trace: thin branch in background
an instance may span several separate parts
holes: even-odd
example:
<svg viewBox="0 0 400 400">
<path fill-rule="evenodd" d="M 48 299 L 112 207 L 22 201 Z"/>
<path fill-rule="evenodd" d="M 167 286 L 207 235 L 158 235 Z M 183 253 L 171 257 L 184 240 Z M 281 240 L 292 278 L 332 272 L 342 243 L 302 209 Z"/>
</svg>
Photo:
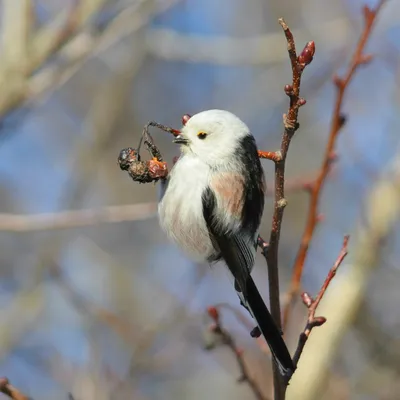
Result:
<svg viewBox="0 0 400 400">
<path fill-rule="evenodd" d="M 318 307 L 330 283 L 335 276 L 339 267 L 348 253 L 348 246 L 349 236 L 345 236 L 340 253 L 328 274 L 317 295 L 314 299 L 307 293 L 303 293 L 302 297 L 303 303 L 308 307 L 308 319 L 304 331 L 300 335 L 297 347 L 293 359 L 294 364 L 296 367 L 304 348 L 313 328 L 322 325 L 326 322 L 326 317 L 316 317 L 315 314 Z"/>
<path fill-rule="evenodd" d="M 157 202 L 110 206 L 94 209 L 68 210 L 52 213 L 26 214 L 22 214 L 0 213 L 0 231 L 15 232 L 25 232 L 49 230 L 70 229 L 95 225 L 105 223 L 115 223 L 144 220 L 155 217 L 157 213 Z M 313 180 L 306 178 L 304 179 L 294 179 L 286 184 L 286 190 L 295 192 L 303 190 L 308 192 Z M 153 160 L 148 160 L 147 164 L 155 179 L 159 179 L 158 169 L 154 170 L 151 166 L 160 164 Z M 267 196 L 272 196 L 275 191 L 271 190 L 266 193 Z"/>
<path fill-rule="evenodd" d="M 0 213 L 0 231 L 17 232 L 21 232 L 62 229 L 88 226 L 101 223 L 114 223 L 126 221 L 136 221 L 150 218 L 155 216 L 157 212 L 157 203 L 140 203 L 134 204 L 115 206 L 111 206 L 95 209 L 71 210 L 54 213 L 46 213 L 26 215 L 10 214 L 4 214 Z"/>
<path fill-rule="evenodd" d="M 292 69 L 292 83 L 284 88 L 286 94 L 290 100 L 290 104 L 287 114 L 283 114 L 284 132 L 282 138 L 280 149 L 276 153 L 266 152 L 261 152 L 261 156 L 267 156 L 275 162 L 275 194 L 274 211 L 271 231 L 266 258 L 268 267 L 269 285 L 269 294 L 271 313 L 279 329 L 281 329 L 281 315 L 279 285 L 278 260 L 278 252 L 281 228 L 284 209 L 287 203 L 284 190 L 285 178 L 285 163 L 291 140 L 299 127 L 298 120 L 297 122 L 299 108 L 307 103 L 304 99 L 300 97 L 300 87 L 302 74 L 306 66 L 312 62 L 315 51 L 315 43 L 312 41 L 308 42 L 300 54 L 297 56 L 294 38 L 291 31 L 285 21 L 281 18 L 279 22 L 284 32 L 287 43 L 287 47 Z M 284 399 L 286 386 L 282 379 L 278 370 L 273 362 L 275 399 L 278 400 Z"/>
<path fill-rule="evenodd" d="M 318 174 L 314 173 L 309 176 L 303 177 L 298 177 L 285 180 L 285 193 L 291 193 L 303 191 L 311 194 L 312 188 L 314 187 L 316 180 Z M 274 195 L 275 191 L 275 187 L 270 187 L 267 183 L 267 189 L 265 194 L 267 197 Z M 336 159 L 332 160 L 332 164 Z"/>
<path fill-rule="evenodd" d="M 1 31 L 2 51 L 2 68 L 0 72 L 0 80 L 2 84 L 2 90 L 0 94 L 0 118 L 21 105 L 29 98 L 29 82 L 34 74 L 67 40 L 71 39 L 79 27 L 76 16 L 79 9 L 85 6 L 85 0 L 73 0 L 70 10 L 64 10 L 59 17 L 39 29 L 34 29 L 36 17 L 32 0 L 26 0 L 18 2 L 8 0 L 4 5 L 3 25 Z M 95 11 L 99 11 L 101 3 L 98 7 Z"/>
<path fill-rule="evenodd" d="M 220 312 L 216 306 L 212 306 L 207 309 L 207 313 L 214 322 L 210 328 L 213 334 L 217 335 L 221 340 L 222 344 L 226 345 L 232 352 L 235 356 L 238 365 L 240 370 L 240 377 L 238 378 L 238 382 L 246 382 L 249 386 L 257 400 L 269 400 L 262 392 L 258 384 L 250 375 L 250 373 L 244 360 L 244 354 L 243 350 L 238 347 L 232 335 L 222 326 Z M 207 349 L 211 349 L 215 346 L 215 342 L 210 345 L 208 345 Z"/>
<path fill-rule="evenodd" d="M 213 305 L 221 314 L 221 310 L 224 309 L 230 311 L 237 320 L 246 330 L 250 332 L 254 331 L 254 320 L 249 318 L 249 315 L 243 313 L 242 307 L 238 308 L 231 305 L 227 303 L 218 303 Z M 261 351 L 266 354 L 270 356 L 271 354 L 269 347 L 266 342 L 261 333 L 259 337 L 253 335 L 256 339 L 258 345 Z M 259 239 L 262 240 L 261 236 Z"/>
<path fill-rule="evenodd" d="M 1 393 L 7 396 L 11 399 L 16 400 L 31 400 L 29 397 L 24 394 L 18 389 L 12 385 L 10 383 L 8 379 L 9 378 L 4 377 L 0 379 L 0 393 Z"/>
<path fill-rule="evenodd" d="M 315 183 L 312 188 L 310 202 L 309 211 L 305 228 L 294 264 L 291 282 L 284 305 L 283 326 L 285 328 L 288 322 L 290 311 L 299 294 L 302 275 L 304 266 L 310 243 L 319 220 L 318 205 L 322 190 L 327 177 L 329 173 L 332 161 L 336 157 L 334 152 L 339 134 L 346 121 L 346 118 L 342 111 L 342 106 L 345 93 L 355 73 L 359 67 L 368 63 L 372 60 L 372 56 L 363 54 L 367 42 L 371 34 L 374 23 L 379 12 L 386 0 L 380 0 L 375 9 L 371 9 L 367 6 L 363 7 L 364 23 L 364 28 L 347 71 L 342 79 L 336 76 L 333 80 L 337 90 L 335 103 L 329 136 L 322 165 Z"/>
<path fill-rule="evenodd" d="M 58 263 L 54 262 L 50 262 L 49 272 L 51 273 L 53 278 L 64 292 L 67 297 L 77 310 L 87 318 L 91 317 L 95 319 L 99 322 L 109 327 L 128 343 L 132 343 L 135 338 L 135 331 L 132 326 L 128 322 L 121 318 L 116 314 L 104 308 L 99 306 L 87 299 L 82 295 L 66 280 Z"/>
<path fill-rule="evenodd" d="M 44 63 L 49 57 L 55 53 L 68 41 L 72 38 L 77 31 L 79 26 L 79 16 L 81 7 L 84 7 L 84 1 L 80 0 L 71 0 L 65 9 L 66 17 L 63 12 L 59 18 L 63 20 L 62 26 L 55 30 L 51 23 L 45 26 L 37 32 L 32 44 L 32 58 L 30 61 L 30 70 L 33 71 Z M 99 2 L 99 6 L 98 12 L 101 8 L 101 2 Z"/>
</svg>

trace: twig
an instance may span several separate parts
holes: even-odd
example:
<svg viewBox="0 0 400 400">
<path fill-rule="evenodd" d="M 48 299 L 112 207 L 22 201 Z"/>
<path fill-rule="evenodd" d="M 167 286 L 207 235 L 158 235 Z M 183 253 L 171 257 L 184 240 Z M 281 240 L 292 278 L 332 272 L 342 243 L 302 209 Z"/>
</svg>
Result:
<svg viewBox="0 0 400 400">
<path fill-rule="evenodd" d="M 133 204 L 117 206 L 111 206 L 95 209 L 90 209 L 63 211 L 56 213 L 47 213 L 26 215 L 10 214 L 0 214 L 0 231 L 17 232 L 22 232 L 44 230 L 50 230 L 72 228 L 88 226 L 100 223 L 110 223 L 141 220 L 155 216 L 157 211 L 157 203 L 140 203 L 138 204 Z"/>
<path fill-rule="evenodd" d="M 220 314 L 216 306 L 212 306 L 207 309 L 207 312 L 213 321 L 213 325 L 211 327 L 212 332 L 217 335 L 218 335 L 224 345 L 228 346 L 229 348 L 235 356 L 238 365 L 240 370 L 240 376 L 237 380 L 240 382 L 247 382 L 257 400 L 268 400 L 266 396 L 262 392 L 257 382 L 252 378 L 244 360 L 243 350 L 238 347 L 234 339 L 230 333 L 222 326 Z M 214 346 L 209 346 L 208 349 L 210 349 Z"/>
<path fill-rule="evenodd" d="M 240 324 L 247 330 L 251 333 L 254 329 L 254 320 L 248 318 L 247 312 L 246 316 L 242 311 L 242 309 L 237 308 L 227 303 L 218 303 L 213 306 L 219 310 L 225 309 L 231 312 Z M 270 350 L 265 340 L 261 334 L 259 337 L 254 336 L 261 351 L 266 354 L 270 356 L 271 354 Z"/>
<path fill-rule="evenodd" d="M 296 373 L 289 387 L 288 398 L 307 400 L 320 398 L 332 376 L 331 367 L 343 347 L 343 338 L 359 314 L 363 303 L 369 293 L 371 277 L 382 271 L 383 264 L 382 260 L 387 256 L 387 247 L 382 245 L 384 241 L 391 237 L 394 229 L 398 226 L 400 215 L 400 154 L 398 153 L 390 164 L 389 169 L 385 169 L 376 183 L 366 196 L 359 227 L 354 234 L 355 242 L 352 243 L 352 255 L 351 260 L 342 271 L 343 275 L 337 278 L 336 284 L 331 286 L 324 296 L 324 300 L 319 305 L 319 311 L 328 317 L 328 324 L 322 329 L 315 330 L 307 342 L 307 349 L 303 352 Z"/>
<path fill-rule="evenodd" d="M 84 6 L 83 1 L 79 0 L 71 0 L 70 3 L 58 18 L 63 21 L 61 27 L 55 28 L 52 23 L 50 23 L 39 30 L 38 31 L 32 41 L 32 53 L 30 69 L 34 70 L 44 63 L 46 59 L 56 52 L 69 40 L 73 37 L 79 27 L 79 18 L 80 8 Z M 99 3 L 99 9 L 102 7 Z M 55 21 L 58 22 L 57 16 Z"/>
<path fill-rule="evenodd" d="M 299 126 L 297 120 L 299 108 L 306 103 L 305 99 L 300 97 L 300 86 L 302 73 L 306 66 L 311 63 L 315 52 L 315 46 L 314 42 L 308 42 L 299 56 L 297 56 L 294 39 L 290 30 L 285 21 L 281 18 L 279 22 L 284 32 L 287 42 L 287 47 L 292 69 L 292 85 L 285 85 L 284 90 L 290 100 L 290 105 L 287 114 L 283 115 L 284 131 L 282 138 L 280 150 L 272 154 L 268 154 L 269 158 L 275 161 L 275 201 L 274 212 L 268 250 L 266 256 L 268 268 L 269 280 L 269 294 L 271 313 L 279 329 L 281 329 L 281 312 L 279 295 L 278 254 L 279 241 L 284 209 L 287 203 L 284 192 L 285 174 L 285 164 L 286 158 L 292 138 Z M 274 373 L 274 383 L 275 399 L 279 400 L 284 398 L 285 386 L 275 365 L 273 365 Z"/>
<path fill-rule="evenodd" d="M 258 153 L 259 158 L 266 159 L 268 159 L 277 163 L 278 162 L 282 161 L 282 156 L 280 152 L 278 151 L 272 151 L 274 152 L 268 151 L 263 151 L 259 150 Z"/>
<path fill-rule="evenodd" d="M 312 299 L 310 295 L 306 292 L 302 294 L 303 303 L 308 307 L 308 319 L 304 331 L 300 335 L 297 347 L 293 359 L 294 364 L 296 367 L 304 348 L 313 328 L 322 325 L 326 322 L 326 317 L 316 317 L 315 314 L 320 302 L 322 299 L 330 283 L 335 276 L 339 267 L 348 253 L 348 246 L 349 236 L 345 236 L 341 250 L 334 264 L 330 270 L 315 299 Z"/>
<path fill-rule="evenodd" d="M 25 73 L 28 61 L 29 49 L 29 39 L 31 34 L 32 22 L 33 5 L 31 0 L 22 0 L 18 2 L 11 0 L 3 0 L 2 4 L 1 27 L 1 38 L 0 36 L 2 51 L 2 67 L 6 66 L 6 69 L 15 69 L 23 75 Z"/>
<path fill-rule="evenodd" d="M 29 397 L 24 394 L 19 390 L 15 387 L 11 385 L 8 379 L 9 378 L 4 377 L 0 379 L 0 392 L 7 396 L 11 399 L 16 400 L 30 400 Z"/>
<path fill-rule="evenodd" d="M 305 261 L 315 228 L 318 223 L 318 204 L 322 189 L 330 169 L 331 163 L 335 156 L 334 151 L 339 133 L 346 122 L 346 118 L 342 111 L 342 104 L 346 90 L 358 67 L 367 64 L 372 60 L 372 56 L 363 54 L 364 49 L 369 38 L 377 15 L 386 0 L 380 0 L 375 9 L 371 9 L 367 6 L 363 7 L 364 19 L 364 28 L 351 61 L 347 72 L 343 79 L 335 76 L 333 80 L 337 90 L 336 98 L 328 141 L 325 151 L 323 162 L 319 173 L 311 192 L 309 211 L 305 229 L 302 237 L 300 246 L 294 263 L 292 279 L 284 306 L 283 327 L 286 327 L 288 321 L 291 308 L 299 292 L 301 279 Z"/>
</svg>

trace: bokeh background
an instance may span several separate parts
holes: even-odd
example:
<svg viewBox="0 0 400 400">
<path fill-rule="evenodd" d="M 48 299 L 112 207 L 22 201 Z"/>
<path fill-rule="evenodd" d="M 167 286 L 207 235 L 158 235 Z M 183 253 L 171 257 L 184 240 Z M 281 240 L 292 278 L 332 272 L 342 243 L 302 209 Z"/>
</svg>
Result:
<svg viewBox="0 0 400 400">
<path fill-rule="evenodd" d="M 313 176 L 319 168 L 330 125 L 335 91 L 331 78 L 344 70 L 362 28 L 361 0 L 200 0 L 2 0 L 0 12 L 0 116 L 0 373 L 34 399 L 67 399 L 70 393 L 75 400 L 128 399 L 170 400 L 175 399 L 254 399 L 248 385 L 236 383 L 239 372 L 234 357 L 225 346 L 208 353 L 203 347 L 211 340 L 205 308 L 216 303 L 227 303 L 242 313 L 237 298 L 221 266 L 193 265 L 167 240 L 159 228 L 156 215 L 157 185 L 137 185 L 116 165 L 119 149 L 137 144 L 143 126 L 149 119 L 179 128 L 182 114 L 213 108 L 229 109 L 248 123 L 261 149 L 277 149 L 282 134 L 282 116 L 289 104 L 282 88 L 291 78 L 285 40 L 277 21 L 282 15 L 293 30 L 299 49 L 309 40 L 316 41 L 317 55 L 304 74 L 302 92 L 308 104 L 300 110 L 300 128 L 291 146 L 286 171 L 291 180 Z M 318 387 L 304 394 L 289 392 L 292 399 L 396 399 L 400 398 L 399 224 L 397 219 L 400 202 L 399 103 L 400 2 L 392 0 L 383 8 L 367 50 L 376 56 L 371 64 L 359 70 L 348 92 L 344 106 L 349 120 L 339 138 L 337 150 L 339 158 L 325 186 L 319 208 L 324 217 L 315 234 L 306 263 L 302 287 L 314 295 L 340 251 L 343 235 L 351 233 L 350 252 L 325 300 L 323 313 L 329 321 L 314 334 L 322 338 L 318 346 L 312 337 L 305 351 L 311 359 L 330 347 L 329 362 L 324 362 Z M 285 293 L 309 206 L 307 192 L 288 193 L 280 250 L 281 293 Z M 267 397 L 271 391 L 271 361 L 250 337 L 246 328 L 228 308 L 223 314 L 223 322 L 245 352 L 245 361 Z M 293 311 L 286 338 L 293 352 L 307 312 L 300 303 Z M 167 134 L 154 131 L 154 137 L 169 164 L 178 151 Z M 258 255 L 255 275 L 264 296 L 268 296 L 267 271 L 263 258 Z M 261 234 L 268 238 L 273 202 L 268 198 Z M 329 317 L 339 310 L 347 316 L 338 327 Z M 273 164 L 264 160 L 268 183 L 273 181 Z M 358 293 L 351 305 L 343 286 Z M 314 369 L 312 362 L 303 368 Z"/>
</svg>

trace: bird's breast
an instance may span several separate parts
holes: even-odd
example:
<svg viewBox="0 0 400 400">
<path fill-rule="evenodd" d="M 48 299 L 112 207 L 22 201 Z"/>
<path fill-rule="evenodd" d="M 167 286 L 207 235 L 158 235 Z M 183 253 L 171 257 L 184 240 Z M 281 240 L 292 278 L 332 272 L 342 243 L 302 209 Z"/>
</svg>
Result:
<svg viewBox="0 0 400 400">
<path fill-rule="evenodd" d="M 171 171 L 167 188 L 162 200 L 159 205 L 159 213 L 160 225 L 170 238 L 186 253 L 194 260 L 200 262 L 207 260 L 215 253 L 203 215 L 203 208 L 202 195 L 210 180 L 210 170 L 208 166 L 197 159 L 189 155 L 185 155 L 179 159 Z"/>
</svg>

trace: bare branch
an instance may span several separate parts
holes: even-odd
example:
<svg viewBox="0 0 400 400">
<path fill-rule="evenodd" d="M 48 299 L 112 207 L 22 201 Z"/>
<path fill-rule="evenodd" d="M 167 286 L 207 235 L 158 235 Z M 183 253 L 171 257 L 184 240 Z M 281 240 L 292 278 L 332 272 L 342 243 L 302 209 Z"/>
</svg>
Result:
<svg viewBox="0 0 400 400">
<path fill-rule="evenodd" d="M 358 228 L 353 236 L 352 253 L 351 261 L 347 263 L 341 275 L 325 294 L 323 299 L 318 308 L 319 312 L 329 319 L 323 329 L 318 329 L 308 338 L 307 349 L 302 355 L 288 391 L 288 398 L 307 400 L 319 398 L 326 388 L 332 372 L 331 366 L 341 349 L 341 342 L 359 313 L 370 286 L 371 277 L 375 275 L 382 266 L 381 257 L 386 255 L 385 248 L 382 243 L 393 235 L 393 229 L 398 226 L 400 215 L 400 154 L 397 154 L 389 170 L 385 170 L 380 178 L 366 196 L 364 211 Z"/>
<path fill-rule="evenodd" d="M 303 331 L 300 335 L 298 343 L 293 359 L 295 366 L 297 365 L 305 345 L 314 327 L 323 325 L 326 321 L 326 317 L 316 317 L 315 314 L 318 307 L 330 283 L 335 276 L 339 267 L 348 253 L 348 246 L 349 236 L 345 236 L 340 253 L 336 261 L 330 270 L 317 296 L 313 300 L 308 293 L 303 293 L 302 297 L 303 299 L 303 303 L 308 307 L 308 316 L 307 323 Z"/>
<path fill-rule="evenodd" d="M 19 74 L 25 75 L 28 63 L 29 51 L 29 43 L 32 26 L 33 12 L 33 7 L 32 0 L 22 0 L 18 1 L 10 0 L 3 0 L 1 31 L 2 53 L 2 64 L 8 69 L 13 70 Z"/>
<path fill-rule="evenodd" d="M 0 392 L 7 396 L 11 399 L 16 400 L 30 400 L 29 397 L 24 394 L 19 390 L 16 387 L 12 386 L 7 378 L 3 377 L 4 378 L 0 378 Z"/>
<path fill-rule="evenodd" d="M 268 251 L 264 253 L 267 261 L 269 280 L 269 294 L 271 313 L 279 329 L 281 329 L 281 315 L 278 264 L 278 252 L 280 236 L 284 210 L 287 203 L 284 190 L 285 180 L 285 164 L 286 158 L 292 138 L 299 126 L 297 120 L 299 108 L 305 104 L 305 100 L 300 97 L 300 86 L 302 73 L 306 66 L 312 61 L 315 50 L 315 46 L 314 42 L 308 42 L 299 56 L 297 56 L 294 38 L 286 22 L 281 18 L 279 22 L 284 32 L 287 42 L 287 47 L 292 69 L 292 83 L 284 88 L 286 95 L 290 98 L 290 103 L 288 111 L 283 117 L 284 127 L 284 131 L 279 152 L 275 152 L 275 157 L 271 157 L 275 163 L 275 204 L 270 237 L 268 245 Z M 284 399 L 285 385 L 275 364 L 273 363 L 275 399 L 278 400 Z M 266 154 L 261 152 L 261 155 Z"/>
<path fill-rule="evenodd" d="M 335 77 L 334 80 L 337 90 L 336 98 L 328 141 L 322 165 L 314 186 L 313 187 L 311 193 L 310 203 L 306 226 L 304 231 L 294 265 L 292 278 L 290 288 L 288 292 L 284 307 L 283 326 L 286 328 L 293 302 L 296 300 L 299 293 L 302 274 L 309 246 L 315 229 L 318 223 L 318 206 L 321 193 L 335 155 L 335 149 L 338 136 L 345 123 L 346 119 L 342 111 L 342 106 L 345 93 L 358 67 L 365 64 L 371 60 L 371 57 L 363 54 L 366 44 L 371 34 L 376 17 L 385 0 L 380 0 L 375 9 L 369 9 L 366 5 L 364 8 L 364 28 L 349 66 L 344 78 Z"/>
<path fill-rule="evenodd" d="M 213 324 L 210 328 L 214 334 L 218 336 L 221 340 L 224 345 L 228 346 L 234 355 L 240 370 L 240 377 L 238 378 L 238 382 L 246 382 L 249 386 L 257 400 L 269 400 L 262 392 L 258 384 L 250 375 L 250 373 L 244 360 L 244 354 L 243 350 L 238 347 L 232 335 L 222 326 L 220 312 L 216 306 L 212 306 L 207 309 L 207 312 L 213 321 Z M 212 349 L 215 344 L 208 346 L 208 349 Z"/>
<path fill-rule="evenodd" d="M 157 203 L 140 203 L 135 204 L 116 206 L 111 206 L 95 209 L 63 211 L 56 213 L 48 213 L 28 215 L 8 214 L 0 214 L 0 231 L 17 232 L 22 232 L 44 230 L 50 230 L 72 228 L 87 226 L 102 223 L 113 223 L 127 221 L 134 221 L 146 219 L 155 216 L 157 211 Z"/>
<path fill-rule="evenodd" d="M 78 28 L 78 23 L 79 7 L 82 6 L 83 1 L 77 0 L 71 0 L 66 10 L 65 10 L 51 22 L 36 33 L 32 43 L 30 66 L 31 71 L 36 69 L 67 40 L 71 38 Z"/>
</svg>

